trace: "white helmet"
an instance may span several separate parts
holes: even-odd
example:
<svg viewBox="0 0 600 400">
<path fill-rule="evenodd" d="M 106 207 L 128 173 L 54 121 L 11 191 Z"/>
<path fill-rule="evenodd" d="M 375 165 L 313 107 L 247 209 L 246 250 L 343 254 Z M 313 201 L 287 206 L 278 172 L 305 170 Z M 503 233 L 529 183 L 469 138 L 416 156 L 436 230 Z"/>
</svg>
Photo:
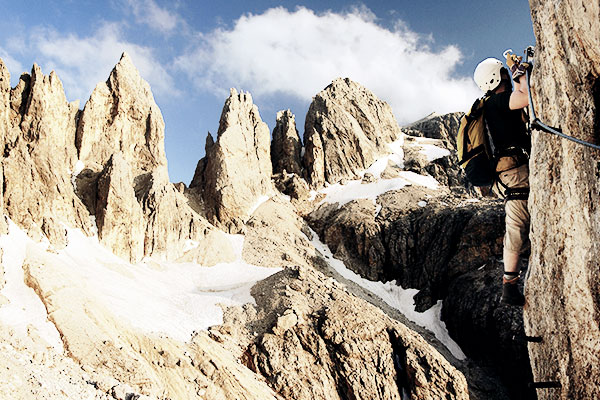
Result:
<svg viewBox="0 0 600 400">
<path fill-rule="evenodd" d="M 483 91 L 487 92 L 496 88 L 500 84 L 501 80 L 501 74 L 500 72 L 504 64 L 500 60 L 493 58 L 487 58 L 478 64 L 475 70 L 474 75 L 474 79 L 479 88 Z"/>
</svg>

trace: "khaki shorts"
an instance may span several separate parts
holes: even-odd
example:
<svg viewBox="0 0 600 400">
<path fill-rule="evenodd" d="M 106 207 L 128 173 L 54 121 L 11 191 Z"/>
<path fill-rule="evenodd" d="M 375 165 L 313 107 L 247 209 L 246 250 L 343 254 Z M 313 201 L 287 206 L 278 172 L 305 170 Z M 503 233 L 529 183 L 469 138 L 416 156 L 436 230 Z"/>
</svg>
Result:
<svg viewBox="0 0 600 400">
<path fill-rule="evenodd" d="M 509 200 L 505 202 L 505 211 L 506 215 L 505 219 L 506 231 L 504 238 L 504 248 L 518 254 L 523 252 L 529 244 L 529 234 L 530 216 L 527 200 Z M 514 168 L 515 162 L 511 157 L 501 157 L 496 170 L 500 172 L 499 177 L 503 184 L 511 188 L 525 188 L 529 187 L 529 171 L 527 163 L 518 167 Z M 494 191 L 499 196 L 504 197 L 505 190 L 500 184 L 496 183 L 492 186 Z"/>
</svg>

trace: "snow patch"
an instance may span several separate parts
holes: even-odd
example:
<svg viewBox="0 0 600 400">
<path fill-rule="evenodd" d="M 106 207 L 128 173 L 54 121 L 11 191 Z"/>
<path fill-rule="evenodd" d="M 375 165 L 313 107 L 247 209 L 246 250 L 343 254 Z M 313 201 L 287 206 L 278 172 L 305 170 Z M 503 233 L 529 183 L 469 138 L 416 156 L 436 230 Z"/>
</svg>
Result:
<svg viewBox="0 0 600 400">
<path fill-rule="evenodd" d="M 450 151 L 447 149 L 430 144 L 420 144 L 421 148 L 420 152 L 426 156 L 429 163 L 437 159 L 445 157 L 450 155 Z"/>
<path fill-rule="evenodd" d="M 349 181 L 344 185 L 337 183 L 322 189 L 318 192 L 326 195 L 320 204 L 325 202 L 330 204 L 337 203 L 338 208 L 351 201 L 359 199 L 375 199 L 380 195 L 393 190 L 398 190 L 409 185 L 414 185 L 423 186 L 435 190 L 439 188 L 439 184 L 432 176 L 425 176 L 409 171 L 401 171 L 398 178 L 384 179 L 369 183 L 364 183 L 360 180 Z M 316 192 L 310 194 L 316 196 Z"/>
<path fill-rule="evenodd" d="M 265 195 L 261 196 L 260 196 L 255 203 L 250 209 L 249 213 L 247 214 L 251 216 L 261 205 L 270 199 L 270 197 Z"/>
<path fill-rule="evenodd" d="M 220 305 L 229 306 L 255 302 L 249 291 L 255 283 L 281 270 L 280 268 L 269 268 L 254 266 L 243 261 L 242 254 L 244 235 L 227 235 L 236 255 L 235 262 L 218 264 L 212 267 L 204 267 L 195 263 L 172 263 L 147 259 L 137 264 L 130 264 L 117 257 L 99 244 L 97 237 L 87 237 L 79 230 L 72 229 L 68 231 L 69 245 L 59 254 L 71 274 L 78 277 L 95 292 L 95 296 L 109 311 L 147 333 L 161 333 L 181 341 L 189 340 L 194 331 L 200 330 L 223 323 L 223 314 Z"/>
<path fill-rule="evenodd" d="M 13 328 L 23 336 L 27 336 L 27 328 L 30 324 L 35 327 L 42 338 L 55 349 L 62 353 L 64 349 L 62 341 L 56 327 L 48 319 L 46 308 L 33 289 L 27 286 L 24 281 L 24 273 L 22 266 L 25 259 L 27 246 L 35 243 L 20 228 L 9 219 L 9 234 L 0 236 L 0 246 L 3 252 L 2 261 L 4 269 L 4 276 L 6 283 L 0 294 L 4 295 L 10 302 L 0 308 L 0 321 L 4 324 Z M 47 249 L 47 243 L 36 244 Z"/>
<path fill-rule="evenodd" d="M 352 281 L 381 298 L 384 301 L 390 306 L 402 312 L 408 319 L 432 332 L 439 341 L 445 345 L 448 349 L 457 359 L 462 360 L 467 358 L 456 342 L 451 339 L 444 322 L 441 319 L 441 314 L 442 300 L 438 301 L 435 305 L 428 310 L 422 313 L 415 311 L 415 306 L 413 298 L 420 290 L 414 289 L 404 289 L 393 281 L 387 283 L 371 281 L 363 278 L 354 272 L 348 269 L 342 261 L 334 258 L 327 245 L 321 242 L 316 232 L 311 230 L 312 238 L 311 242 L 316 249 L 323 254 L 330 266 L 346 279 Z"/>
<path fill-rule="evenodd" d="M 97 237 L 87 237 L 79 229 L 68 229 L 68 246 L 57 254 L 60 261 L 56 267 L 62 269 L 85 289 L 92 299 L 105 307 L 118 319 L 122 319 L 144 332 L 164 334 L 178 340 L 187 341 L 195 331 L 223 323 L 223 313 L 220 305 L 230 306 L 255 302 L 249 291 L 255 283 L 281 270 L 281 268 L 268 268 L 251 265 L 242 260 L 244 235 L 226 235 L 236 254 L 235 262 L 217 264 L 212 267 L 205 267 L 196 263 L 171 263 L 147 258 L 137 264 L 131 264 L 116 256 L 100 244 Z M 45 307 L 35 292 L 24 283 L 23 264 L 28 246 L 38 246 L 46 251 L 47 244 L 34 243 L 16 224 L 9 221 L 9 234 L 0 236 L 0 246 L 4 251 L 3 259 L 6 283 L 1 293 L 11 302 L 0 308 L 0 321 L 26 334 L 27 326 L 31 324 L 39 331 L 40 336 L 58 350 L 63 351 L 62 341 L 54 325 L 48 321 Z M 186 247 L 191 248 L 199 244 L 188 240 Z"/>
</svg>

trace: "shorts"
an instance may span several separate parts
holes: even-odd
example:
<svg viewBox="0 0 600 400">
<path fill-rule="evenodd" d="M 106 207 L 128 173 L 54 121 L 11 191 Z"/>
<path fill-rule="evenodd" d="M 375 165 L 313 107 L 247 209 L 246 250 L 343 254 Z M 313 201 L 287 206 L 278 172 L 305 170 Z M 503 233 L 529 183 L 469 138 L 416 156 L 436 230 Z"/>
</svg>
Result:
<svg viewBox="0 0 600 400">
<path fill-rule="evenodd" d="M 505 202 L 505 220 L 506 230 L 504 238 L 504 248 L 512 252 L 520 254 L 529 246 L 529 239 L 530 215 L 528 208 L 528 200 L 512 199 Z M 528 163 L 515 167 L 516 161 L 511 157 L 501 157 L 498 163 L 497 170 L 499 173 L 499 178 L 503 184 L 510 188 L 529 188 L 529 172 Z M 497 181 L 493 186 L 494 192 L 503 198 L 505 190 Z"/>
</svg>

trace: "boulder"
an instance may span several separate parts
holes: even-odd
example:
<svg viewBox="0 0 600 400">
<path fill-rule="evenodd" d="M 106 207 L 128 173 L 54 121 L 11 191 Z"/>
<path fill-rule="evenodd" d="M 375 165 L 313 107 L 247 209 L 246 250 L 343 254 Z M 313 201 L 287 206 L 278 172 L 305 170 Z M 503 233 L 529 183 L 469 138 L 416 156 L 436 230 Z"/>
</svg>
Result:
<svg viewBox="0 0 600 400">
<path fill-rule="evenodd" d="M 534 381 L 560 382 L 561 388 L 538 390 L 538 398 L 542 400 L 560 398 L 571 399 L 600 398 L 600 350 L 597 345 L 600 341 L 600 285 L 598 256 L 600 252 L 600 167 L 598 151 L 539 131 L 534 131 L 532 137 L 532 154 L 530 166 L 531 257 L 530 270 L 525 292 L 526 301 L 524 317 L 527 335 L 543 337 L 543 344 L 529 344 Z M 547 125 L 558 127 L 566 134 L 599 145 L 600 97 L 600 7 L 597 2 L 585 3 L 569 0 L 552 3 L 536 0 L 529 0 L 536 39 L 535 67 L 532 74 L 532 95 L 537 117 Z"/>
<path fill-rule="evenodd" d="M 304 139 L 305 151 L 303 161 L 305 169 L 305 178 L 313 188 L 321 188 L 326 182 L 335 183 L 344 178 L 352 179 L 363 170 L 369 167 L 379 155 L 390 153 L 386 144 L 402 138 L 402 133 L 388 104 L 380 100 L 371 92 L 359 84 L 348 79 L 338 78 L 322 91 L 315 96 L 306 115 Z"/>
<path fill-rule="evenodd" d="M 276 118 L 276 125 L 272 133 L 271 156 L 274 173 L 281 173 L 284 171 L 302 176 L 301 159 L 302 144 L 296 126 L 295 117 L 290 110 L 278 112 Z"/>
<path fill-rule="evenodd" d="M 206 145 L 206 157 L 200 160 L 190 187 L 200 189 L 207 217 L 210 222 L 234 233 L 240 231 L 261 197 L 273 195 L 274 189 L 271 181 L 272 169 L 270 154 L 270 133 L 266 124 L 261 120 L 258 110 L 249 93 L 238 93 L 235 89 L 231 89 L 230 97 L 226 100 L 222 113 L 216 142 L 208 135 Z"/>
</svg>

